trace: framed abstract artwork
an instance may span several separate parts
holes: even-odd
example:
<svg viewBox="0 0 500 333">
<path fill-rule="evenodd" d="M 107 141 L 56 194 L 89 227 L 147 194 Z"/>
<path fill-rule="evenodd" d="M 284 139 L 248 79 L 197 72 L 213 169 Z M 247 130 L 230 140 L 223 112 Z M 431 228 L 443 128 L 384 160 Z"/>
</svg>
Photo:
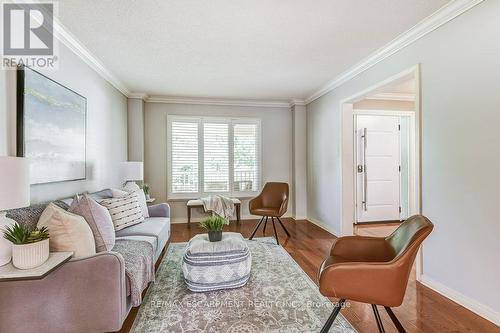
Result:
<svg viewBox="0 0 500 333">
<path fill-rule="evenodd" d="M 20 67 L 17 72 L 17 156 L 29 158 L 30 164 L 30 184 L 38 184 L 86 179 L 86 98 L 49 78 L 27 67 Z"/>
</svg>

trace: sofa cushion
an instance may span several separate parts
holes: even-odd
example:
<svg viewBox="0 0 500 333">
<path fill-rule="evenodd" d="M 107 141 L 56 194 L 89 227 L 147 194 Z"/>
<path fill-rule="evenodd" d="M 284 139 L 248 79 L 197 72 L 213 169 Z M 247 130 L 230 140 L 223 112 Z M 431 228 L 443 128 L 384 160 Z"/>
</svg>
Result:
<svg viewBox="0 0 500 333">
<path fill-rule="evenodd" d="M 25 225 L 31 228 L 36 227 L 39 219 L 43 212 L 50 202 L 46 202 L 44 203 L 34 204 L 28 207 L 26 207 L 9 210 L 6 212 L 6 216 L 16 221 L 17 223 Z M 54 201 L 53 203 L 59 207 L 65 210 L 69 209 L 69 205 L 61 201 Z"/>
<path fill-rule="evenodd" d="M 157 245 L 155 257 L 159 255 L 168 241 L 170 234 L 170 219 L 161 217 L 149 217 L 151 218 L 146 218 L 144 222 L 123 229 L 116 232 L 116 237 L 141 236 L 154 236 L 157 240 Z"/>
<path fill-rule="evenodd" d="M 51 202 L 43 212 L 38 222 L 38 227 L 47 227 L 50 235 L 50 242 L 49 240 L 50 251 L 57 252 L 66 251 L 73 252 L 73 258 L 90 256 L 96 254 L 94 237 L 91 229 L 83 217 L 75 214 L 70 213 L 52 203 Z"/>
<path fill-rule="evenodd" d="M 103 201 L 101 200 L 111 198 L 113 197 L 112 190 L 110 189 L 105 189 L 97 192 L 89 193 L 89 195 L 90 197 L 98 202 Z"/>
<path fill-rule="evenodd" d="M 111 251 L 115 243 L 115 232 L 113 223 L 109 211 L 98 203 L 88 195 L 80 196 L 77 195 L 74 199 L 69 211 L 70 212 L 82 216 L 89 225 L 93 233 L 97 252 L 107 251 Z"/>
</svg>

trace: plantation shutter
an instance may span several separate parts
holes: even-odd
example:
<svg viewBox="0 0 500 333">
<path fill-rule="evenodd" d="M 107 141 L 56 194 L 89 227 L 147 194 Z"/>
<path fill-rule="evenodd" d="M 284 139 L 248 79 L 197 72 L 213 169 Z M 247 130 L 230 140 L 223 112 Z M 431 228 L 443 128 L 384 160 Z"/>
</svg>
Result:
<svg viewBox="0 0 500 333">
<path fill-rule="evenodd" d="M 204 132 L 203 135 L 203 179 L 204 187 L 203 191 L 206 193 L 229 192 L 229 124 L 223 121 L 219 122 L 209 122 L 205 121 L 203 125 Z"/>
<path fill-rule="evenodd" d="M 251 192 L 259 190 L 260 168 L 260 140 L 260 124 L 256 122 L 233 122 L 233 148 L 234 152 L 233 181 L 233 192 Z"/>
<path fill-rule="evenodd" d="M 171 182 L 171 193 L 199 193 L 199 176 L 198 159 L 199 153 L 198 148 L 199 139 L 198 134 L 199 124 L 199 120 L 195 119 L 187 121 L 178 121 L 176 120 L 171 122 L 171 174 L 170 178 Z"/>
</svg>

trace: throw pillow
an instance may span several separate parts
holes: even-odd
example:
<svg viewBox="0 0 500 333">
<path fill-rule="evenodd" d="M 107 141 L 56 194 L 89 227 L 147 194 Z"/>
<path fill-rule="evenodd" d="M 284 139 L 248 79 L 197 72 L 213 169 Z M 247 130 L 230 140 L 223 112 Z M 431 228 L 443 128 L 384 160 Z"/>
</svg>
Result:
<svg viewBox="0 0 500 333">
<path fill-rule="evenodd" d="M 139 204 L 141 208 L 144 218 L 148 218 L 149 216 L 149 212 L 148 208 L 144 191 L 135 183 L 133 182 L 129 182 L 124 186 L 123 190 L 112 189 L 113 195 L 113 197 L 120 197 L 133 192 L 137 193 L 138 197 Z"/>
<path fill-rule="evenodd" d="M 88 195 L 80 196 L 76 195 L 74 199 L 70 208 L 69 207 L 69 212 L 82 216 L 87 222 L 91 229 L 94 236 L 96 248 L 96 252 L 111 251 L 115 243 L 115 234 L 113 222 L 109 212 L 106 208 L 98 203 L 89 196 Z"/>
<path fill-rule="evenodd" d="M 49 244 L 50 250 L 55 252 L 68 251 L 73 252 L 73 257 L 76 258 L 90 256 L 96 254 L 94 237 L 90 228 L 84 218 L 78 215 L 70 213 L 52 203 L 50 203 L 40 216 L 37 227 L 47 226 L 49 234 Z"/>
<path fill-rule="evenodd" d="M 133 192 L 124 196 L 116 198 L 112 198 L 103 200 L 100 204 L 107 208 L 112 218 L 115 230 L 117 231 L 125 228 L 132 225 L 140 223 L 144 221 L 144 217 L 140 206 L 138 200 L 138 196 L 136 192 Z"/>
</svg>

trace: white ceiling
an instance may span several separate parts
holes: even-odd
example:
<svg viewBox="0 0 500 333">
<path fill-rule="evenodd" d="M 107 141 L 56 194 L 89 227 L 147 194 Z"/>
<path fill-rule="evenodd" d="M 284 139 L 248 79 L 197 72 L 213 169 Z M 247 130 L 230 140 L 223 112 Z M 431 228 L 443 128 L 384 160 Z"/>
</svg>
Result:
<svg viewBox="0 0 500 333">
<path fill-rule="evenodd" d="M 186 0 L 59 0 L 59 21 L 132 92 L 166 96 L 253 99 L 305 99 L 320 87 L 446 4 L 449 0 L 274 0 L 255 0 L 251 1 L 223 0 L 202 1 Z"/>
</svg>

